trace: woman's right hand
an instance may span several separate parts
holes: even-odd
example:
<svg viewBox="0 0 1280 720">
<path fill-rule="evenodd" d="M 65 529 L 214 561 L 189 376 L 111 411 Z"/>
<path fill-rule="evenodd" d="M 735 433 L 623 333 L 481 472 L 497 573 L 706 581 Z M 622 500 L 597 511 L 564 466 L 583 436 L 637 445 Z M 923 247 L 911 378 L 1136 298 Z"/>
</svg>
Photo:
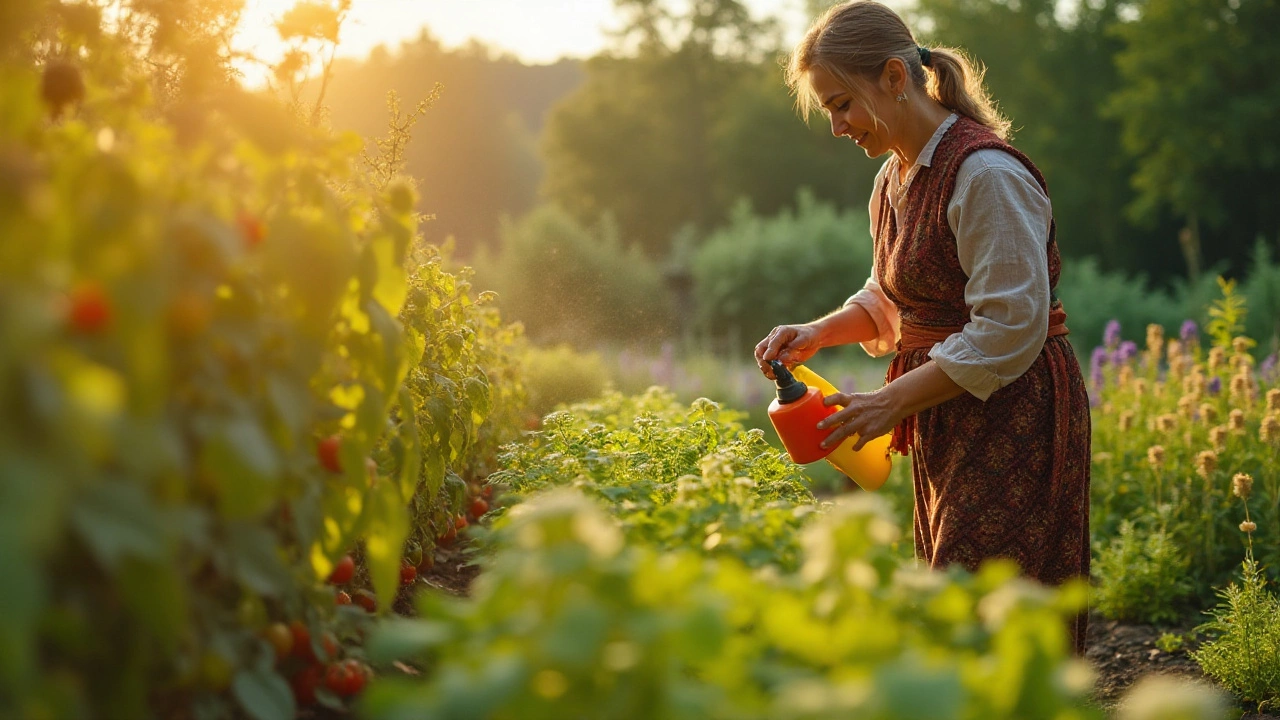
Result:
<svg viewBox="0 0 1280 720">
<path fill-rule="evenodd" d="M 773 372 L 769 364 L 771 360 L 778 360 L 788 367 L 793 367 L 808 360 L 820 349 L 818 330 L 810 324 L 784 325 L 776 327 L 755 347 L 755 357 L 758 365 L 767 378 L 774 379 Z"/>
</svg>

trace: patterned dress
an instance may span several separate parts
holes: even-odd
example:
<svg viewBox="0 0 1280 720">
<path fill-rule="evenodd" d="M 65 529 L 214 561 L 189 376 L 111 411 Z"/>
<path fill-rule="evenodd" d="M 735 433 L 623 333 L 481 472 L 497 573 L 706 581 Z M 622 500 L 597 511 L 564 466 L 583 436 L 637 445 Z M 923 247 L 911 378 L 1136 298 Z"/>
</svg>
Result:
<svg viewBox="0 0 1280 720">
<path fill-rule="evenodd" d="M 915 500 L 914 535 L 916 556 L 936 569 L 956 562 L 972 571 L 984 560 L 997 557 L 1015 560 L 1026 575 L 1050 586 L 1089 574 L 1090 413 L 1083 376 L 1066 335 L 1065 314 L 1059 300 L 1052 298 L 1047 341 L 1033 365 L 1015 381 L 994 392 L 985 402 L 967 393 L 904 420 L 893 432 L 892 449 L 912 457 Z M 957 256 L 956 239 L 947 222 L 947 209 L 962 161 L 975 150 L 995 147 L 1021 160 L 1047 194 L 1046 182 L 1030 160 L 977 122 L 962 116 L 941 138 L 930 166 L 921 168 L 908 190 L 901 225 L 888 205 L 888 188 L 882 188 L 881 223 L 875 242 L 877 280 L 901 318 L 901 336 L 887 382 L 926 363 L 932 345 L 961 330 L 971 315 L 963 294 L 968 279 Z M 1052 224 L 1048 241 L 1050 289 L 1057 285 L 1061 264 Z M 1076 653 L 1083 653 L 1087 616 L 1083 612 L 1069 626 Z"/>
</svg>

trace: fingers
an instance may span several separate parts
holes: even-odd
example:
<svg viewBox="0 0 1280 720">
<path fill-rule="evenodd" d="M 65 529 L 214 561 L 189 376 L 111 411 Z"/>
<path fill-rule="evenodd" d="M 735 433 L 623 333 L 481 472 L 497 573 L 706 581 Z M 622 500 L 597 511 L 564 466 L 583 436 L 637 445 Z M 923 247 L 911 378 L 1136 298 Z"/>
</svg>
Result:
<svg viewBox="0 0 1280 720">
<path fill-rule="evenodd" d="M 794 338 L 796 332 L 787 326 L 779 326 L 774 328 L 766 338 L 756 345 L 755 356 L 759 367 L 768 378 L 775 379 L 769 363 L 772 360 L 780 360 L 785 362 L 786 356 L 784 349 L 787 342 Z"/>
</svg>

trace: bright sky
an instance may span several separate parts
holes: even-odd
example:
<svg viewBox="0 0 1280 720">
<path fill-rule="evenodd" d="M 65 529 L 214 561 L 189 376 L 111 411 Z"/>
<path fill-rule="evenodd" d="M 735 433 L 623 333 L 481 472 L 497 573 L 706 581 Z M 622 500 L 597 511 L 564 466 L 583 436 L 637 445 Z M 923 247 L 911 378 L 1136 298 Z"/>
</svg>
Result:
<svg viewBox="0 0 1280 720">
<path fill-rule="evenodd" d="M 607 44 L 606 31 L 619 25 L 611 0 L 353 0 L 351 12 L 342 30 L 340 55 L 362 57 L 380 43 L 393 50 L 404 40 L 416 38 L 424 26 L 448 48 L 460 45 L 473 38 L 512 53 L 527 63 L 547 63 L 564 56 L 583 58 L 593 55 Z M 258 55 L 271 61 L 278 57 L 280 46 L 273 22 L 294 4 L 294 0 L 247 0 L 237 46 L 255 49 Z M 802 0 L 744 0 L 756 17 L 779 16 L 787 23 L 789 36 L 799 37 L 805 22 Z M 246 68 L 246 78 L 252 85 L 258 78 Z"/>
</svg>

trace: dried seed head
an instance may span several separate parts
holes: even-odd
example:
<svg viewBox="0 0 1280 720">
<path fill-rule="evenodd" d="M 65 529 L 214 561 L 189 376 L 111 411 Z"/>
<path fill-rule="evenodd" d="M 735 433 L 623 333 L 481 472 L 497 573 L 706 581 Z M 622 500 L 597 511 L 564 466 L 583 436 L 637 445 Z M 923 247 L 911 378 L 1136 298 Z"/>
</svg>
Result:
<svg viewBox="0 0 1280 720">
<path fill-rule="evenodd" d="M 1184 418 L 1191 419 L 1195 410 L 1195 405 L 1197 398 L 1189 395 L 1185 395 L 1179 398 L 1178 405 L 1178 414 Z"/>
<path fill-rule="evenodd" d="M 1133 371 L 1131 365 L 1122 365 L 1118 374 L 1118 383 L 1119 387 L 1126 387 L 1133 379 Z"/>
<path fill-rule="evenodd" d="M 1259 430 L 1259 438 L 1265 444 L 1280 444 L 1280 414 L 1268 414 L 1262 421 Z"/>
<path fill-rule="evenodd" d="M 1280 412 L 1280 388 L 1272 388 L 1266 392 L 1266 413 Z"/>
<path fill-rule="evenodd" d="M 1176 339 L 1169 339 L 1167 343 L 1167 357 L 1172 361 L 1176 357 L 1180 357 L 1183 353 L 1182 345 L 1180 341 Z"/>
<path fill-rule="evenodd" d="M 1229 426 L 1232 432 L 1243 433 L 1245 429 L 1245 414 L 1243 410 L 1237 409 L 1232 409 L 1229 414 Z"/>
<path fill-rule="evenodd" d="M 1209 480 L 1217 467 L 1218 458 L 1216 452 L 1212 450 L 1205 450 L 1197 454 L 1196 459 L 1196 470 L 1198 475 L 1204 479 Z"/>
<path fill-rule="evenodd" d="M 1157 324 L 1149 324 L 1147 327 L 1147 343 L 1148 351 L 1154 356 L 1158 357 L 1163 347 L 1164 337 L 1163 327 Z"/>
<path fill-rule="evenodd" d="M 1251 400 L 1251 384 L 1249 376 L 1242 374 L 1236 374 L 1231 379 L 1229 389 L 1231 398 L 1238 403 L 1248 406 Z"/>
<path fill-rule="evenodd" d="M 1146 394 L 1147 386 L 1146 380 L 1142 378 L 1139 378 L 1134 381 L 1134 392 L 1136 397 L 1141 398 Z"/>
<path fill-rule="evenodd" d="M 1225 351 L 1220 347 L 1215 346 L 1210 351 L 1208 358 L 1208 368 L 1211 373 L 1220 368 L 1225 363 L 1226 359 Z"/>
<path fill-rule="evenodd" d="M 1232 483 L 1232 491 L 1234 496 L 1247 500 L 1251 494 L 1253 483 L 1253 479 L 1249 474 L 1243 473 L 1237 473 L 1233 476 Z"/>
<path fill-rule="evenodd" d="M 1239 527 L 1241 531 L 1245 533 L 1250 534 L 1256 530 L 1256 523 L 1250 520 L 1246 520 L 1241 523 Z"/>
<path fill-rule="evenodd" d="M 1120 432 L 1126 432 L 1132 429 L 1135 416 L 1134 410 L 1126 410 L 1120 413 L 1118 423 Z"/>
<path fill-rule="evenodd" d="M 1228 429 L 1225 425 L 1219 425 L 1210 429 L 1209 436 L 1210 441 L 1215 451 L 1220 453 L 1225 451 L 1226 445 L 1226 440 Z"/>
<path fill-rule="evenodd" d="M 1159 470 L 1163 467 L 1165 451 L 1164 447 L 1160 445 L 1153 445 L 1147 450 L 1148 461 L 1154 470 Z"/>
<path fill-rule="evenodd" d="M 1238 355 L 1242 355 L 1247 353 L 1249 348 L 1252 343 L 1248 338 L 1241 336 L 1236 336 L 1232 342 L 1233 351 Z"/>
<path fill-rule="evenodd" d="M 1163 414 L 1156 417 L 1156 429 L 1163 433 L 1169 433 L 1176 429 L 1177 419 L 1176 415 L 1170 414 Z"/>
<path fill-rule="evenodd" d="M 1199 408 L 1200 416 L 1206 425 L 1212 426 L 1217 421 L 1218 415 L 1217 407 L 1210 403 L 1202 403 Z"/>
</svg>

